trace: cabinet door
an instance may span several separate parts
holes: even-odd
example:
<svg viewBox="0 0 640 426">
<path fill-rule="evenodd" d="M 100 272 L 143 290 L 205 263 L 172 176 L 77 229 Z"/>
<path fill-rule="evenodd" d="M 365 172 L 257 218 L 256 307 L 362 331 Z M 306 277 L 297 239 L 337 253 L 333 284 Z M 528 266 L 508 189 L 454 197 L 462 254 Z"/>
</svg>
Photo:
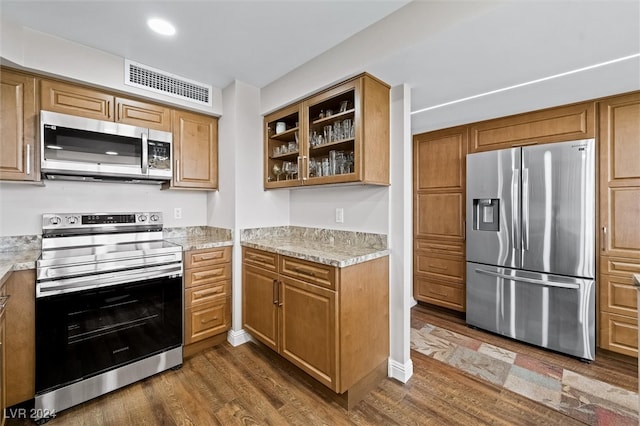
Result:
<svg viewBox="0 0 640 426">
<path fill-rule="evenodd" d="M 114 121 L 114 96 L 92 89 L 56 81 L 41 80 L 41 109 L 51 111 L 101 120 L 110 121 Z"/>
<path fill-rule="evenodd" d="M 31 181 L 39 180 L 38 161 L 39 144 L 36 139 L 38 119 L 37 115 L 36 88 L 36 79 L 22 74 L 3 69 L 0 75 L 1 90 L 0 97 L 1 106 L 0 127 L 0 180 Z"/>
<path fill-rule="evenodd" d="M 264 122 L 264 188 L 273 188 L 290 187 L 302 185 L 306 172 L 302 170 L 303 166 L 304 147 L 306 139 L 302 122 L 302 108 L 300 103 L 287 107 L 266 116 Z"/>
<path fill-rule="evenodd" d="M 115 98 L 116 106 L 116 114 L 115 121 L 136 126 L 171 132 L 171 109 L 158 105 L 117 97 Z"/>
<path fill-rule="evenodd" d="M 281 354 L 289 360 L 319 381 L 333 390 L 337 389 L 336 376 L 337 355 L 336 348 L 337 331 L 336 306 L 337 301 L 335 291 L 326 289 L 291 278 L 281 276 L 281 292 L 280 296 L 281 310 Z"/>
<path fill-rule="evenodd" d="M 278 275 L 277 273 L 252 266 L 243 264 L 243 277 L 242 281 L 243 289 L 243 327 L 253 336 L 272 349 L 278 351 Z"/>
<path fill-rule="evenodd" d="M 593 102 L 577 104 L 553 108 L 485 121 L 471 125 L 471 139 L 470 148 L 471 152 L 494 150 L 525 145 L 575 140 L 595 137 L 595 106 Z"/>
<path fill-rule="evenodd" d="M 223 299 L 218 301 L 190 307 L 185 309 L 185 332 L 184 341 L 185 345 L 191 344 L 214 336 L 223 332 L 229 329 L 231 321 L 230 304 L 230 299 Z"/>
<path fill-rule="evenodd" d="M 217 130 L 218 122 L 217 118 L 189 112 L 174 110 L 172 118 L 173 126 L 173 146 L 175 162 L 174 167 L 174 176 L 171 187 L 212 190 L 218 188 L 218 139 Z"/>
<path fill-rule="evenodd" d="M 7 406 L 11 406 L 34 398 L 35 394 L 35 270 L 14 271 L 6 283 L 7 293 L 11 296 L 5 312 L 5 318 L 6 334 L 5 339 L 6 349 L 6 357 L 5 361 L 6 369 L 10 373 L 6 378 L 7 387 L 6 398 Z"/>
<path fill-rule="evenodd" d="M 640 215 L 640 146 L 640 92 L 629 95 L 616 97 L 605 100 L 600 103 L 600 189 L 601 255 L 640 259 L 640 227 L 637 222 Z"/>
</svg>

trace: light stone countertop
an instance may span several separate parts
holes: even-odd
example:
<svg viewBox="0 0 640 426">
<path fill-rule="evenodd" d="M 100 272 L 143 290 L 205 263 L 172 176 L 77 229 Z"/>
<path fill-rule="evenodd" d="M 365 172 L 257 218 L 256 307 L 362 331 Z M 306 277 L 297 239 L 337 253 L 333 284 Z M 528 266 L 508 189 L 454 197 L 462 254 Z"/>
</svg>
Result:
<svg viewBox="0 0 640 426">
<path fill-rule="evenodd" d="M 640 274 L 633 274 L 633 279 L 635 286 L 639 287 L 640 289 Z"/>
<path fill-rule="evenodd" d="M 241 241 L 242 246 L 266 251 L 309 261 L 342 268 L 389 255 L 389 251 L 386 247 L 386 236 L 375 234 L 361 234 L 338 231 L 334 234 L 327 230 L 297 229 L 290 227 L 291 229 L 274 228 L 275 232 L 266 231 L 266 235 L 259 235 L 260 231 L 252 230 L 244 234 L 249 237 Z"/>
<path fill-rule="evenodd" d="M 165 238 L 166 241 L 182 246 L 183 251 L 195 250 L 228 246 L 233 246 L 233 241 L 226 238 L 220 238 L 205 236 L 185 236 L 187 237 L 173 238 Z"/>
<path fill-rule="evenodd" d="M 26 251 L 14 252 L 0 252 L 0 284 L 4 283 L 13 271 L 20 270 L 36 269 L 36 261 L 41 255 L 41 250 L 24 250 Z"/>
</svg>

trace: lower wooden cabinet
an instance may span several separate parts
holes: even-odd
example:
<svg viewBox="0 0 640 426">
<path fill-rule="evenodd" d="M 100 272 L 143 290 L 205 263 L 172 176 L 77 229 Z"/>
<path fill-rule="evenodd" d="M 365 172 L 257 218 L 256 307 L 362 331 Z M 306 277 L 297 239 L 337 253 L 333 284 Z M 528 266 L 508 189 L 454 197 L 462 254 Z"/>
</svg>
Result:
<svg viewBox="0 0 640 426">
<path fill-rule="evenodd" d="M 6 334 L 4 338 L 6 385 L 6 405 L 11 406 L 34 398 L 35 392 L 35 270 L 13 271 L 5 285 L 6 292 L 10 297 L 5 313 L 5 328 Z"/>
<path fill-rule="evenodd" d="M 634 259 L 600 256 L 599 293 L 599 346 L 604 349 L 638 358 L 638 321 L 637 288 L 633 283 L 632 275 L 640 272 L 640 261 Z"/>
<path fill-rule="evenodd" d="M 245 247 L 243 253 L 243 326 L 252 336 L 272 349 L 333 391 L 340 394 L 347 392 L 384 363 L 385 367 L 389 353 L 388 256 L 343 268 L 316 263 Z"/>
<path fill-rule="evenodd" d="M 185 270 L 184 274 L 185 290 L 184 355 L 188 356 L 200 350 L 213 345 L 225 339 L 225 332 L 229 330 L 231 323 L 231 247 L 222 247 L 209 249 L 195 250 L 185 252 Z"/>
</svg>

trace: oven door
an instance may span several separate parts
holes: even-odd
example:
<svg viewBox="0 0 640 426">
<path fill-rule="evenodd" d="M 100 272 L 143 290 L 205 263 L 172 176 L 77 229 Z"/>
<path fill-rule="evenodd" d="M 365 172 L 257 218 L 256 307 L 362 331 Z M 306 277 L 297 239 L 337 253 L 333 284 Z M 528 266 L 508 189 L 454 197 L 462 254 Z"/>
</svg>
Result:
<svg viewBox="0 0 640 426">
<path fill-rule="evenodd" d="M 46 392 L 182 345 L 183 316 L 182 277 L 152 279 L 108 287 L 36 298 L 36 394 Z"/>
</svg>

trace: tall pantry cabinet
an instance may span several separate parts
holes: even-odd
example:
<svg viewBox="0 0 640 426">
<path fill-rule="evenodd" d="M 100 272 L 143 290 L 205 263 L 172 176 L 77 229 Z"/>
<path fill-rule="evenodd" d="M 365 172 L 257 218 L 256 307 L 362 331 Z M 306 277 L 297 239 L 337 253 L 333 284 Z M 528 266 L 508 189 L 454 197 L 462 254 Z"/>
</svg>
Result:
<svg viewBox="0 0 640 426">
<path fill-rule="evenodd" d="M 433 132 L 414 135 L 414 296 L 417 300 L 459 311 L 465 311 L 465 176 L 466 172 L 465 161 L 468 145 L 468 128 L 464 126 Z"/>
<path fill-rule="evenodd" d="M 600 127 L 599 132 L 600 154 L 600 223 L 599 279 L 600 329 L 599 343 L 602 348 L 633 356 L 638 356 L 638 329 L 636 289 L 632 281 L 632 273 L 640 273 L 640 92 L 601 100 L 599 104 Z"/>
</svg>

